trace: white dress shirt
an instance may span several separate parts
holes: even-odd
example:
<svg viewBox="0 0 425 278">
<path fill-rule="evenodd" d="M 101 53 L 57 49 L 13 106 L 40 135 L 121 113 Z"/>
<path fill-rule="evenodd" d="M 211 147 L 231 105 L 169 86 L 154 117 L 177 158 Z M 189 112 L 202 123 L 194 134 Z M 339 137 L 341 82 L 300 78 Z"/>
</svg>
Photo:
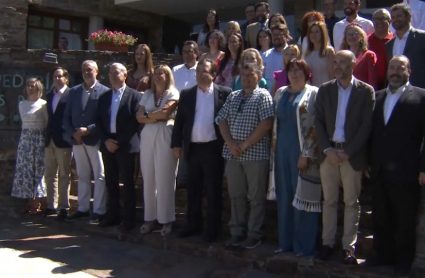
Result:
<svg viewBox="0 0 425 278">
<path fill-rule="evenodd" d="M 175 82 L 175 86 L 178 91 L 181 92 L 181 90 L 195 86 L 197 84 L 196 79 L 196 73 L 197 61 L 194 66 L 190 68 L 187 68 L 185 64 L 183 64 L 173 67 L 172 71 Z"/>
<path fill-rule="evenodd" d="M 112 133 L 116 133 L 116 118 L 118 111 L 121 99 L 124 91 L 126 87 L 126 85 L 125 85 L 116 91 L 112 87 L 112 95 L 110 111 L 110 132 Z"/>
<path fill-rule="evenodd" d="M 409 34 L 411 29 L 409 29 L 403 36 L 401 39 L 396 35 L 396 32 L 394 35 L 395 39 L 393 47 L 393 56 L 399 55 L 403 55 L 407 40 Z"/>
<path fill-rule="evenodd" d="M 191 138 L 191 142 L 198 143 L 204 143 L 212 141 L 217 139 L 214 126 L 215 122 L 214 112 L 215 106 L 214 86 L 215 85 L 211 84 L 207 91 L 203 92 L 198 86 L 197 90 L 196 103 L 194 121 Z"/>
<path fill-rule="evenodd" d="M 333 30 L 333 34 L 335 50 L 337 52 L 339 51 L 344 37 L 345 27 L 351 22 L 348 22 L 346 18 L 345 18 L 340 21 L 336 23 Z M 369 20 L 359 16 L 356 16 L 358 17 L 352 21 L 359 24 L 360 24 L 367 35 L 374 33 L 374 27 L 373 22 Z"/>
<path fill-rule="evenodd" d="M 386 91 L 387 94 L 384 105 L 384 116 L 385 124 L 387 124 L 390 118 L 394 108 L 403 93 L 407 88 L 408 85 L 409 87 L 409 82 L 406 83 L 406 84 L 400 87 L 393 94 L 391 91 L 389 86 Z"/>
<path fill-rule="evenodd" d="M 284 67 L 283 62 L 284 49 L 288 46 L 286 45 L 282 50 L 281 52 L 276 51 L 274 47 L 264 52 L 263 59 L 264 70 L 263 75 L 264 78 L 267 82 L 267 86 L 270 93 L 272 90 L 273 85 L 275 82 L 273 72 L 283 70 Z"/>
<path fill-rule="evenodd" d="M 97 83 L 97 79 L 94 84 L 89 88 L 87 89 L 85 86 L 85 84 L 83 84 L 82 102 L 82 106 L 84 110 L 85 108 L 85 107 L 90 96 L 90 95 Z"/>
<path fill-rule="evenodd" d="M 353 86 L 354 82 L 354 78 L 352 77 L 350 84 L 346 89 L 340 86 L 339 82 L 337 82 L 338 86 L 338 104 L 336 118 L 334 135 L 333 136 L 332 141 L 340 143 L 345 142 L 345 129 L 344 131 L 345 124 L 347 107 Z"/>
<path fill-rule="evenodd" d="M 420 0 L 404 0 L 403 2 L 411 7 L 412 17 L 411 23 L 412 27 L 425 31 L 425 2 Z"/>
<path fill-rule="evenodd" d="M 60 100 L 64 92 L 67 88 L 67 85 L 64 85 L 58 92 L 55 87 L 52 101 L 52 107 L 54 113 Z"/>
</svg>

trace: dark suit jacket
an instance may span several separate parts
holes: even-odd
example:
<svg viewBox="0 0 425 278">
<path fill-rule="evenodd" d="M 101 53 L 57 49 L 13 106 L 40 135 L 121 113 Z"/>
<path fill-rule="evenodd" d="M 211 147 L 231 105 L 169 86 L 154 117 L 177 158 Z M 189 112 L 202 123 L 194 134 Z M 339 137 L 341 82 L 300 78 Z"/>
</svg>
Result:
<svg viewBox="0 0 425 278">
<path fill-rule="evenodd" d="M 402 94 L 394 108 L 387 124 L 385 126 L 384 115 L 384 107 L 387 94 L 385 89 L 377 92 L 376 99 L 376 106 L 373 115 L 373 127 L 370 139 L 370 155 L 371 177 L 374 178 L 381 177 L 396 182 L 405 183 L 418 181 L 419 172 L 425 172 L 425 148 L 421 151 L 421 145 L 424 139 L 425 133 L 425 90 L 410 85 Z"/>
<path fill-rule="evenodd" d="M 97 133 L 95 121 L 97 104 L 99 97 L 104 93 L 110 89 L 98 82 L 97 82 L 91 93 L 84 109 L 82 103 L 82 96 L 85 91 L 83 83 L 70 89 L 69 95 L 64 114 L 63 124 L 65 132 L 64 139 L 73 145 L 77 144 L 76 140 L 72 136 L 76 129 L 82 127 L 87 127 L 89 131 L 88 135 L 81 137 L 84 144 L 92 146 L 96 145 L 99 141 L 99 137 Z"/>
<path fill-rule="evenodd" d="M 45 140 L 46 147 L 50 145 L 50 140 L 53 140 L 54 144 L 59 148 L 71 148 L 71 145 L 64 139 L 64 135 L 65 131 L 63 127 L 63 118 L 65 109 L 69 94 L 70 89 L 68 87 L 64 92 L 60 99 L 54 113 L 53 110 L 52 104 L 54 93 L 54 89 L 46 94 L 47 107 L 48 117 L 48 123 L 46 129 L 46 142 Z"/>
<path fill-rule="evenodd" d="M 245 39 L 247 43 L 247 47 L 254 48 L 258 47 L 257 46 L 257 36 L 260 30 L 260 23 L 258 22 L 254 22 L 256 23 L 249 24 L 246 29 L 246 35 Z"/>
<path fill-rule="evenodd" d="M 100 147 L 100 151 L 107 151 L 105 144 L 104 144 L 106 140 L 111 139 L 118 141 L 118 151 L 129 152 L 136 152 L 139 148 L 139 140 L 131 140 L 135 136 L 137 139 L 138 125 L 136 115 L 142 95 L 137 91 L 126 86 L 122 96 L 116 118 L 116 135 L 112 134 L 110 130 L 110 119 L 112 95 L 113 93 L 112 88 L 100 96 L 98 102 L 96 112 L 96 122 L 95 122 L 98 134 L 101 142 Z"/>
<path fill-rule="evenodd" d="M 177 112 L 172 134 L 171 148 L 179 147 L 178 148 L 184 147 L 184 156 L 187 161 L 190 153 L 190 147 L 193 124 L 194 124 L 197 93 L 198 86 L 193 86 L 195 87 L 185 89 L 181 91 Z M 218 113 L 224 104 L 228 96 L 231 92 L 230 88 L 214 84 L 215 105 L 214 118 L 218 117 Z M 220 133 L 218 125 L 214 125 L 216 135 L 217 139 L 224 144 L 224 141 Z"/>
<path fill-rule="evenodd" d="M 352 167 L 357 171 L 362 171 L 368 166 L 367 157 L 367 144 L 372 125 L 372 116 L 375 100 L 375 92 L 371 86 L 354 78 L 354 83 L 347 106 L 345 123 L 344 127 L 346 148 L 345 151 L 350 158 L 349 161 Z M 315 121 L 316 133 L 319 145 L 319 153 L 318 157 L 320 162 L 324 161 L 325 155 L 323 151 L 331 147 L 331 142 L 334 134 L 338 104 L 338 87 L 336 79 L 322 85 L 319 89 L 316 99 L 315 110 L 316 108 Z"/>
<path fill-rule="evenodd" d="M 407 39 L 403 55 L 409 58 L 411 65 L 411 71 L 410 82 L 412 86 L 416 86 L 421 88 L 425 88 L 425 69 L 424 65 L 425 61 L 425 31 L 419 30 L 412 28 L 407 38 Z M 385 46 L 386 50 L 388 63 L 393 57 L 393 49 L 396 36 L 394 34 L 394 38 L 387 42 Z"/>
</svg>

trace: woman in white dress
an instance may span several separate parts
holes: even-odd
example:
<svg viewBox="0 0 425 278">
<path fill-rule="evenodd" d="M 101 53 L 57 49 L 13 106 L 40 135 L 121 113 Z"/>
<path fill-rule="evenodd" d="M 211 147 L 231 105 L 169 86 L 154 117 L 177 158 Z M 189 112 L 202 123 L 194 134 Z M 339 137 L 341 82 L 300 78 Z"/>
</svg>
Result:
<svg viewBox="0 0 425 278">
<path fill-rule="evenodd" d="M 159 65 L 154 68 L 153 82 L 151 88 L 145 92 L 141 100 L 137 116 L 138 122 L 145 125 L 141 133 L 140 143 L 140 160 L 141 168 L 144 178 L 144 218 L 145 222 L 139 231 L 143 234 L 149 233 L 153 230 L 156 221 L 164 226 L 161 231 L 161 236 L 166 236 L 171 232 L 172 226 L 172 222 L 175 221 L 175 181 L 178 160 L 173 156 L 173 151 L 170 147 L 171 143 L 171 137 L 174 121 L 174 116 L 179 97 L 179 93 L 175 87 L 172 71 L 167 65 Z"/>
<path fill-rule="evenodd" d="M 26 89 L 27 99 L 19 103 L 19 111 L 22 123 L 22 129 L 18 145 L 15 172 L 11 196 L 27 200 L 25 212 L 32 214 L 38 213 L 40 209 L 40 198 L 47 197 L 46 188 L 43 181 L 44 169 L 45 137 L 45 130 L 48 118 L 45 100 L 41 99 L 43 92 L 43 85 L 37 78 L 31 78 L 26 81 Z"/>
</svg>

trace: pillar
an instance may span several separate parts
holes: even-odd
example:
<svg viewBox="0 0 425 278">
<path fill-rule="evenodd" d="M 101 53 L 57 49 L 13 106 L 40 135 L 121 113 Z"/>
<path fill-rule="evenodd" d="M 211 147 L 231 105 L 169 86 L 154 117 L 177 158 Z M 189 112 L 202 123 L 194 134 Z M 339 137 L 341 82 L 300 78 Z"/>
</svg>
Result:
<svg viewBox="0 0 425 278">
<path fill-rule="evenodd" d="M 89 19 L 89 30 L 87 38 L 88 37 L 89 37 L 91 33 L 96 32 L 104 28 L 104 21 L 102 17 L 96 16 L 90 16 Z M 88 47 L 89 50 L 94 50 L 94 44 L 91 42 L 89 42 Z"/>
</svg>

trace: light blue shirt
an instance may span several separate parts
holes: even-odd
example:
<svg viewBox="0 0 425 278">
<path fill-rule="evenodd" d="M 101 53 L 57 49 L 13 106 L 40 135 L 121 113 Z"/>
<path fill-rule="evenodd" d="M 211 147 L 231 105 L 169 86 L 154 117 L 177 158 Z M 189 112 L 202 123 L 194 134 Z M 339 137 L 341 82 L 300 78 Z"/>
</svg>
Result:
<svg viewBox="0 0 425 278">
<path fill-rule="evenodd" d="M 335 128 L 334 134 L 332 140 L 335 142 L 345 142 L 345 131 L 344 129 L 346 117 L 346 113 L 348 102 L 350 97 L 354 82 L 354 78 L 352 77 L 350 84 L 346 89 L 340 86 L 339 82 L 337 80 L 338 90 L 338 104 L 336 117 Z"/>
<path fill-rule="evenodd" d="M 272 48 L 264 52 L 263 58 L 263 62 L 264 68 L 263 76 L 267 83 L 267 85 L 269 92 L 271 92 L 274 84 L 275 82 L 273 74 L 276 71 L 282 70 L 284 66 L 283 63 L 283 57 L 284 47 L 281 52 L 276 51 L 275 48 Z"/>
<path fill-rule="evenodd" d="M 385 124 L 387 124 L 396 105 L 404 92 L 410 84 L 408 81 L 407 83 L 399 88 L 394 92 L 391 92 L 389 85 L 386 91 L 387 94 L 384 105 L 384 114 Z"/>
<path fill-rule="evenodd" d="M 117 90 L 119 91 L 115 91 L 115 89 L 112 89 L 112 95 L 110 111 L 110 132 L 112 133 L 116 133 L 116 118 L 118 111 L 120 102 L 124 91 L 126 87 L 126 85 L 125 85 L 119 89 Z"/>
</svg>

